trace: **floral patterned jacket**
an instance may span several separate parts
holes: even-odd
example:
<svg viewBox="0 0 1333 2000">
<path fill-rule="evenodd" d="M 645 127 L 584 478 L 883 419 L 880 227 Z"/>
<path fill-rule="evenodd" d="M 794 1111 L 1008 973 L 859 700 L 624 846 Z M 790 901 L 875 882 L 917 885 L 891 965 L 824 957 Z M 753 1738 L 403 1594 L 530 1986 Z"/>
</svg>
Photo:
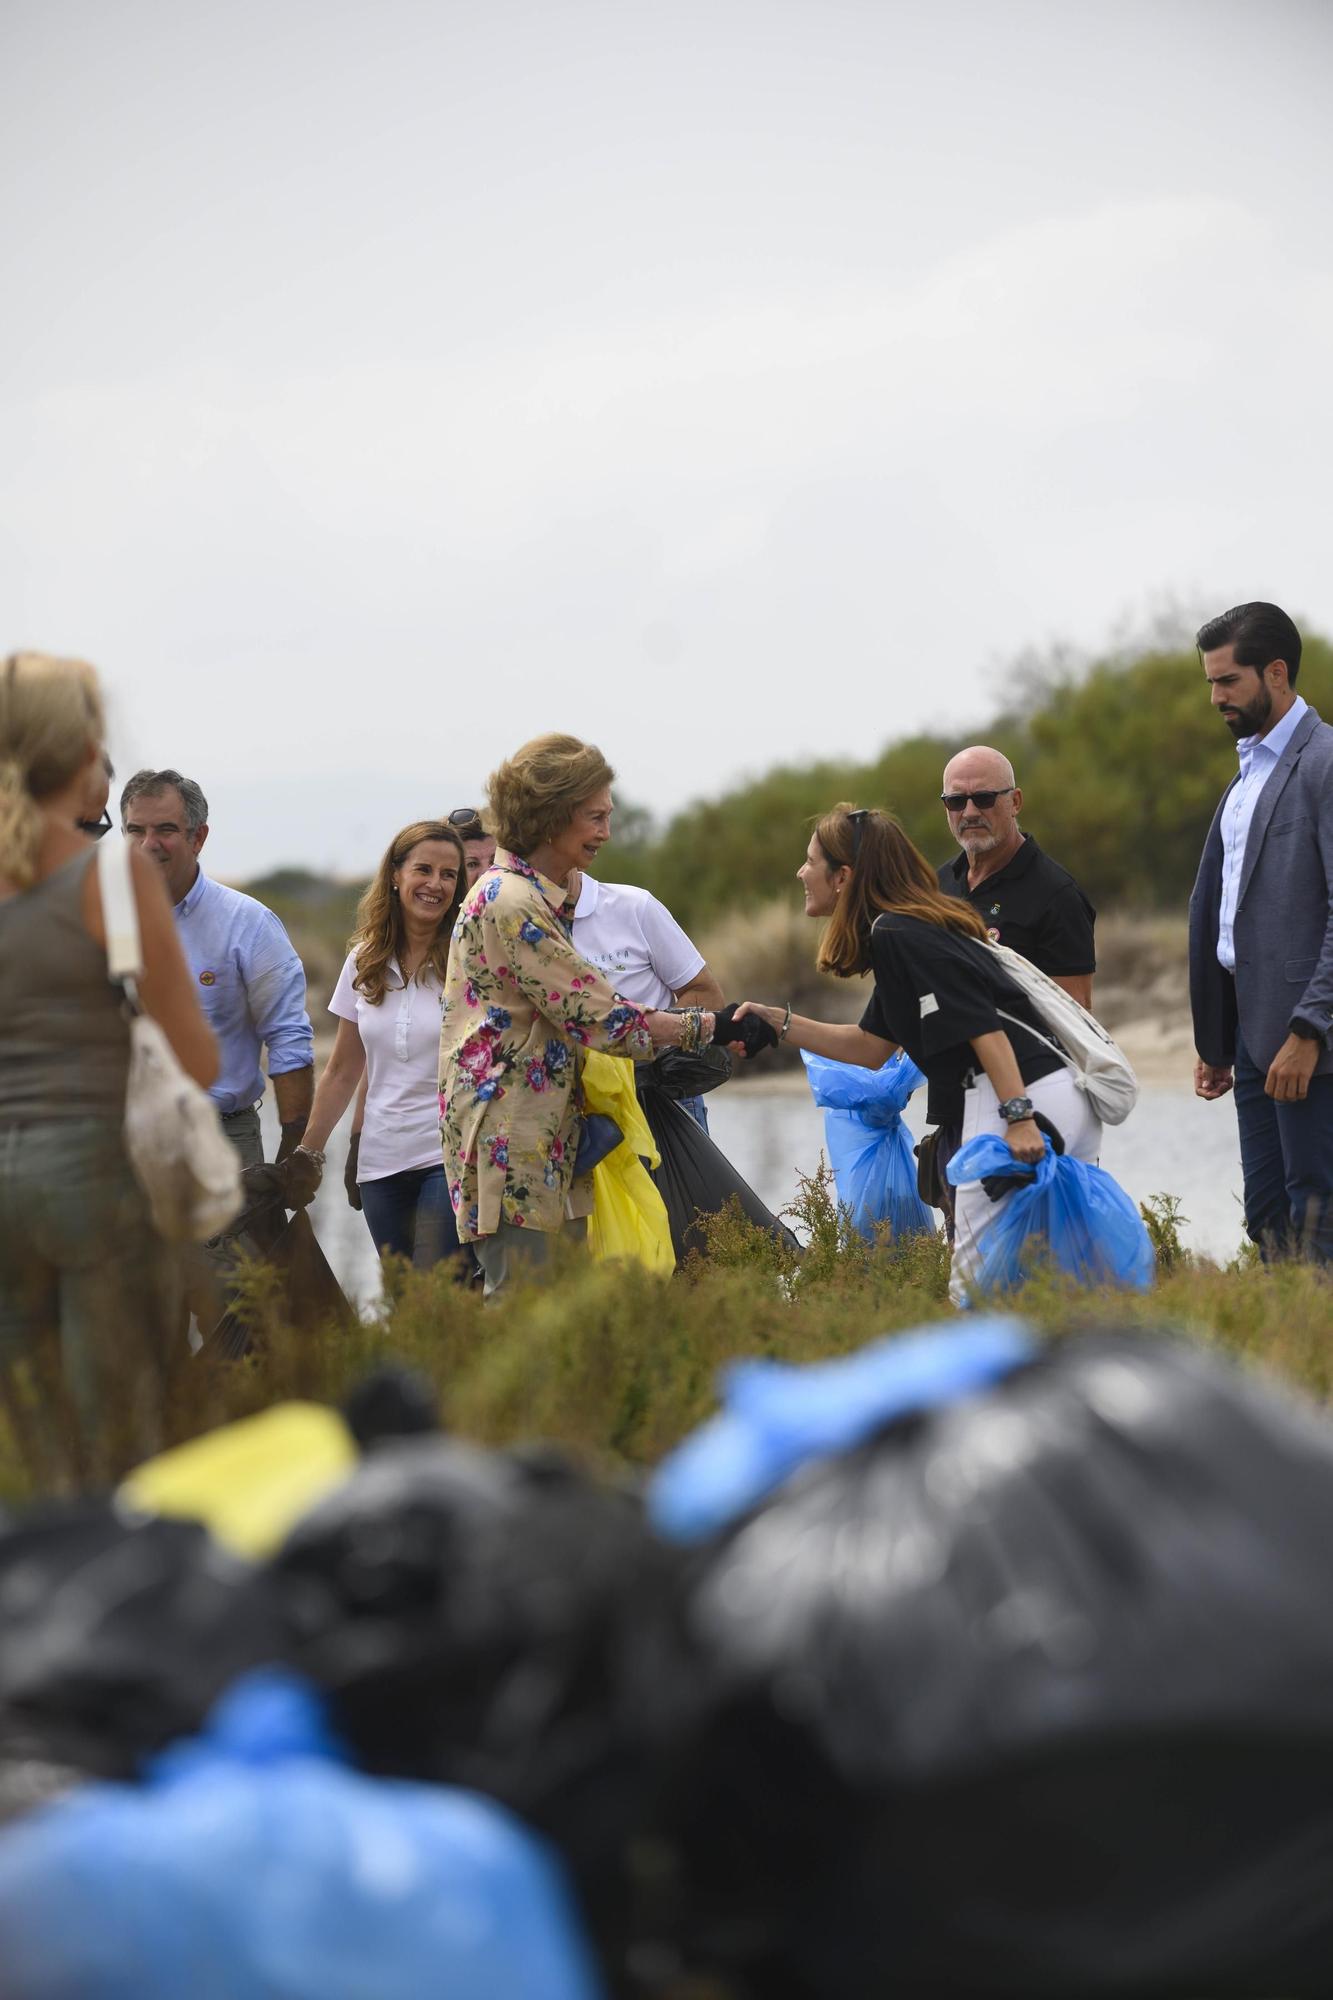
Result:
<svg viewBox="0 0 1333 2000">
<path fill-rule="evenodd" d="M 439 1103 L 444 1165 L 462 1241 L 495 1233 L 501 1221 L 554 1233 L 569 1215 L 588 1214 L 592 1206 L 591 1176 L 573 1177 L 582 1117 L 578 1051 L 596 1049 L 627 1057 L 648 1057 L 653 1049 L 642 1012 L 619 997 L 596 969 L 574 949 L 561 913 L 566 891 L 502 848 L 492 868 L 469 891 L 454 928 L 444 995 L 439 1074 Z"/>
</svg>

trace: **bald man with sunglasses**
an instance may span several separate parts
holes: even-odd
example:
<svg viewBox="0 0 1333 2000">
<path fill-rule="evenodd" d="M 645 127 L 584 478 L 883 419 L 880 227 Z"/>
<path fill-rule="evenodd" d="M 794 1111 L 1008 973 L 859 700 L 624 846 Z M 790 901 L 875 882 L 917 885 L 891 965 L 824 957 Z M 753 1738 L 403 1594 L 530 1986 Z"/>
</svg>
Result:
<svg viewBox="0 0 1333 2000">
<path fill-rule="evenodd" d="M 1017 951 L 1058 983 L 1085 1007 L 1091 1008 L 1095 966 L 1094 907 L 1070 873 L 1048 856 L 1018 824 L 1023 796 L 1009 760 L 990 746 L 972 746 L 957 753 L 945 768 L 941 797 L 951 831 L 962 852 L 937 871 L 941 889 L 971 902 L 984 919 L 992 939 Z"/>
</svg>

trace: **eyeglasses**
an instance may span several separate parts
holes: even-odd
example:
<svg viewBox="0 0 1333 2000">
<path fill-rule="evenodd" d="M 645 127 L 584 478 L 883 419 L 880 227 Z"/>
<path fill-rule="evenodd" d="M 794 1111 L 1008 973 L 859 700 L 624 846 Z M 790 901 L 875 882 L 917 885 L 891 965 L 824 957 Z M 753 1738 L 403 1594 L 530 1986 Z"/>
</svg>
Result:
<svg viewBox="0 0 1333 2000">
<path fill-rule="evenodd" d="M 949 812 L 961 812 L 970 800 L 981 810 L 987 810 L 994 806 L 999 797 L 1016 790 L 1016 786 L 1009 786 L 1000 789 L 950 793 L 941 793 L 941 801 Z"/>
<path fill-rule="evenodd" d="M 446 816 L 446 823 L 460 830 L 471 828 L 475 829 L 475 837 L 484 837 L 484 830 L 480 815 L 475 808 L 459 808 L 450 811 Z"/>
<path fill-rule="evenodd" d="M 847 816 L 854 829 L 852 866 L 853 870 L 858 863 L 862 842 L 865 822 L 871 815 L 873 809 L 857 809 L 849 812 Z"/>
<path fill-rule="evenodd" d="M 96 821 L 79 820 L 76 824 L 83 833 L 93 840 L 99 840 L 113 827 L 108 808 L 104 808 L 100 819 Z"/>
</svg>

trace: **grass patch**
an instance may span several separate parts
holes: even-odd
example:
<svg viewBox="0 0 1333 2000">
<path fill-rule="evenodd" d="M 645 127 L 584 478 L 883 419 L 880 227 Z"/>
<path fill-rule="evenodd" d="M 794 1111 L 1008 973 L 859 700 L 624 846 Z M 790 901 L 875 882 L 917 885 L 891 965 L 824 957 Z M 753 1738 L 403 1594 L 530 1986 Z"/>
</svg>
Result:
<svg viewBox="0 0 1333 2000">
<path fill-rule="evenodd" d="M 867 1242 L 852 1230 L 823 1173 L 803 1183 L 792 1215 L 809 1244 L 801 1258 L 730 1210 L 709 1223 L 710 1255 L 667 1280 L 633 1266 L 595 1265 L 578 1248 L 563 1246 L 554 1274 L 491 1308 L 444 1273 L 393 1267 L 381 1307 L 347 1327 L 298 1332 L 283 1324 L 267 1274 L 257 1267 L 246 1277 L 244 1306 L 256 1343 L 246 1359 L 184 1358 L 169 1383 L 165 1442 L 177 1442 L 290 1397 L 336 1402 L 374 1365 L 391 1360 L 411 1365 L 431 1383 L 446 1427 L 488 1445 L 553 1440 L 614 1476 L 645 1471 L 715 1407 L 717 1375 L 733 1359 L 761 1354 L 799 1363 L 846 1353 L 877 1337 L 949 1317 L 947 1248 L 934 1237 Z M 1148 1295 L 1082 1288 L 1049 1271 L 1034 1278 L 1012 1304 L 1039 1330 L 1055 1338 L 1094 1324 L 1182 1334 L 1274 1372 L 1322 1403 L 1333 1397 L 1333 1280 L 1300 1262 L 1266 1268 L 1245 1254 L 1223 1268 L 1180 1251 L 1173 1203 L 1160 1197 L 1148 1210 L 1159 1256 L 1159 1283 Z M 73 1453 L 57 1480 L 34 1468 L 17 1430 L 25 1405 L 11 1396 L 0 1415 L 0 1499 L 17 1500 L 49 1486 L 80 1484 Z M 129 1413 L 110 1411 L 111 1461 L 127 1466 L 137 1458 Z"/>
</svg>

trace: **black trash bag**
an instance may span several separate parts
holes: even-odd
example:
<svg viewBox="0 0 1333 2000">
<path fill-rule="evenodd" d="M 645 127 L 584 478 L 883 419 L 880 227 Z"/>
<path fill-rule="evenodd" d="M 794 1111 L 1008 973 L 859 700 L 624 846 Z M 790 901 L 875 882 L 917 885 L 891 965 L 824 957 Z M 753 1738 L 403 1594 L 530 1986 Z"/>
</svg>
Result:
<svg viewBox="0 0 1333 2000">
<path fill-rule="evenodd" d="M 626 1871 L 639 1824 L 644 1787 L 638 1761 L 636 1720 L 621 1691 L 645 1686 L 652 1608 L 670 1600 L 665 1580 L 679 1559 L 652 1538 L 636 1498 L 596 1486 L 551 1452 L 500 1454 L 440 1437 L 386 1442 L 296 1527 L 270 1567 L 299 1624 L 296 1664 L 329 1694 L 334 1725 L 360 1764 L 373 1773 L 467 1786 L 501 1800 L 558 1842 L 602 1948 L 613 1958 L 627 1946 Z"/>
<path fill-rule="evenodd" d="M 317 1239 L 307 1212 L 300 1208 L 288 1217 L 280 1203 L 267 1201 L 244 1213 L 230 1232 L 245 1249 L 271 1266 L 279 1277 L 279 1309 L 286 1325 L 315 1332 L 331 1323 L 350 1327 L 356 1317 Z M 204 1338 L 208 1352 L 238 1360 L 251 1349 L 252 1335 L 245 1314 L 228 1309 Z"/>
<path fill-rule="evenodd" d="M 346 1395 L 340 1409 L 359 1451 L 364 1454 L 405 1437 L 439 1433 L 441 1428 L 436 1393 L 428 1378 L 418 1371 L 396 1363 L 381 1364 L 362 1377 Z"/>
<path fill-rule="evenodd" d="M 660 1943 L 747 2000 L 882 2000 L 894 1995 L 1322 1996 L 1333 1991 L 1333 1430 L 1324 1417 L 1193 1346 L 1100 1334 L 1062 1343 L 988 1391 L 896 1423 L 848 1454 L 810 1463 L 769 1500 L 695 1555 L 683 1582 L 673 1668 L 645 1692 L 671 1752 L 658 1832 L 675 1861 L 677 1903 Z"/>
<path fill-rule="evenodd" d="M 716 1214 L 735 1196 L 748 1220 L 782 1240 L 792 1251 L 800 1251 L 794 1234 L 767 1208 L 696 1121 L 662 1090 L 644 1083 L 638 1095 L 661 1160 L 652 1174 L 666 1208 L 673 1246 L 678 1265 L 693 1251 L 707 1255 L 706 1240 L 696 1221 L 699 1213 Z"/>
<path fill-rule="evenodd" d="M 214 1700 L 240 1671 L 285 1657 L 287 1630 L 281 1600 L 267 1580 L 224 1549 L 196 1522 L 126 1515 L 104 1500 L 45 1503 L 14 1523 L 0 1537 L 0 1771 L 10 1775 L 0 1788 L 16 1796 L 45 1781 L 19 1768 L 46 1766 L 110 1778 L 133 1778 L 143 1757 L 198 1728 Z"/>
<path fill-rule="evenodd" d="M 670 1047 L 662 1049 L 651 1061 L 636 1068 L 636 1082 L 662 1091 L 665 1096 L 674 1100 L 701 1096 L 729 1080 L 733 1072 L 733 1059 L 723 1046 L 707 1045 L 692 1053 Z"/>
</svg>

